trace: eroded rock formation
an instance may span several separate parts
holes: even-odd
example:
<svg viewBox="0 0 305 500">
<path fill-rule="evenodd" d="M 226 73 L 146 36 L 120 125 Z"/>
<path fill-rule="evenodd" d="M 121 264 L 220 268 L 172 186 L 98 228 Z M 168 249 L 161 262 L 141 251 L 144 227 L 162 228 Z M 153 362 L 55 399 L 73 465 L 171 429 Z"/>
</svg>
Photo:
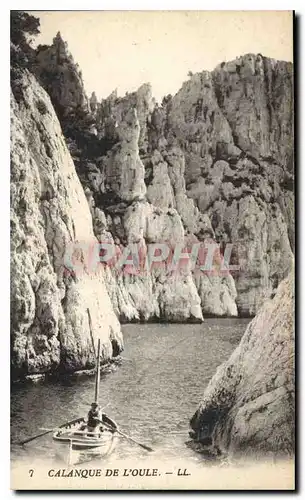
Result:
<svg viewBox="0 0 305 500">
<path fill-rule="evenodd" d="M 119 323 L 114 313 L 104 282 L 103 271 L 99 268 L 94 272 L 88 268 L 86 257 L 80 246 L 74 257 L 82 266 L 82 272 L 76 275 L 71 274 L 66 267 L 65 255 L 76 244 L 91 244 L 96 241 L 92 227 L 92 220 L 88 204 L 62 133 L 60 125 L 48 95 L 29 72 L 19 69 L 14 70 L 12 81 L 11 106 L 11 322 L 13 379 L 29 374 L 61 371 L 69 372 L 94 366 L 95 362 L 90 335 L 88 309 L 91 316 L 93 336 L 102 338 L 102 360 L 107 360 L 119 353 L 122 348 L 122 339 Z"/>
<path fill-rule="evenodd" d="M 117 107 L 113 106 L 110 113 L 115 119 L 117 143 L 101 160 L 98 168 L 95 172 L 93 181 L 87 175 L 87 186 L 91 191 L 93 197 L 91 207 L 96 235 L 100 241 L 113 241 L 117 246 L 136 244 L 147 253 L 147 243 L 166 243 L 174 247 L 176 243 L 184 243 L 184 227 L 180 216 L 173 203 L 167 198 L 167 194 L 172 192 L 171 182 L 167 173 L 167 163 L 164 164 L 165 173 L 160 173 L 162 186 L 160 190 L 161 198 L 157 200 L 152 191 L 148 194 L 145 182 L 145 168 L 139 154 L 140 133 L 141 129 L 137 109 L 131 105 L 128 99 L 119 102 Z M 121 272 L 109 274 L 108 289 L 117 313 L 123 321 L 137 319 L 147 320 L 154 319 L 161 319 L 169 321 L 202 321 L 202 315 L 199 297 L 190 272 L 174 274 L 165 267 L 161 269 L 153 269 L 146 275 L 139 276 Z M 149 112 L 150 98 L 150 88 L 146 85 L 147 95 L 142 88 L 140 102 L 146 105 L 142 107 Z M 157 168 L 162 169 L 162 158 L 156 154 L 153 159 Z M 164 193 L 164 177 L 167 181 L 168 193 Z"/>
<path fill-rule="evenodd" d="M 227 362 L 221 365 L 205 390 L 200 406 L 190 421 L 200 443 L 207 444 L 233 456 L 244 455 L 292 455 L 294 451 L 294 286 L 293 271 L 287 278 L 281 282 L 274 298 L 266 301 L 256 316 L 248 326 L 240 343 Z"/>
<path fill-rule="evenodd" d="M 85 92 L 81 71 L 78 67 L 68 49 L 67 43 L 62 38 L 60 32 L 58 32 L 51 46 L 39 46 L 36 53 L 36 60 L 35 73 L 45 84 L 48 92 L 52 97 L 52 101 L 57 113 L 63 116 L 71 115 L 75 111 L 89 112 L 89 102 Z"/>
<path fill-rule="evenodd" d="M 250 54 L 220 65 L 213 71 L 192 75 L 175 96 L 167 95 L 159 106 L 153 98 L 150 84 L 144 84 L 135 92 L 118 97 L 116 91 L 100 102 L 94 92 L 89 100 L 85 91 L 81 72 L 58 32 L 51 46 L 40 46 L 25 59 L 20 56 L 20 48 L 15 47 L 13 64 L 27 65 L 50 96 L 51 100 L 30 73 L 19 69 L 12 79 L 12 301 L 13 370 L 16 375 L 58 370 L 72 371 L 92 365 L 87 308 L 91 311 L 94 331 L 103 338 L 105 359 L 118 352 L 122 345 L 118 322 L 113 312 L 122 320 L 202 321 L 204 315 L 230 316 L 255 314 L 287 274 L 291 264 L 294 245 L 293 146 L 293 89 L 292 64 Z M 208 245 L 220 244 L 213 260 L 214 272 L 192 269 L 188 263 L 176 274 L 169 265 L 157 266 L 148 273 L 128 273 L 128 264 L 122 272 L 110 266 L 99 266 L 97 273 L 86 267 L 86 256 L 79 249 L 78 260 L 82 262 L 82 272 L 75 275 L 62 267 L 64 250 L 71 242 L 89 241 L 111 242 L 119 258 L 127 245 L 138 245 L 144 257 L 150 244 L 167 243 L 172 251 L 179 245 L 186 250 L 199 243 L 200 266 Z M 236 273 L 219 272 L 227 243 L 233 244 L 232 262 L 240 267 Z"/>
<path fill-rule="evenodd" d="M 237 304 L 240 314 L 255 314 L 259 307 L 286 275 L 290 266 L 294 247 L 293 158 L 293 85 L 292 64 L 263 57 L 248 54 L 233 61 L 219 65 L 212 73 L 204 72 L 193 75 L 167 105 L 168 115 L 167 121 L 168 141 L 177 140 L 184 153 L 186 162 L 185 175 L 188 196 L 194 199 L 200 211 L 210 217 L 216 240 L 225 244 L 229 242 L 233 243 L 236 260 L 240 266 L 240 271 L 234 275 L 237 292 Z"/>
<path fill-rule="evenodd" d="M 292 261 L 294 245 L 293 142 L 293 97 L 292 64 L 250 54 L 220 65 L 212 72 L 205 71 L 192 75 L 175 96 L 167 95 L 159 106 L 155 101 L 149 84 L 144 84 L 135 92 L 119 98 L 116 91 L 99 103 L 95 93 L 91 97 L 89 106 L 80 73 L 59 34 L 50 46 L 38 49 L 36 74 L 50 95 L 60 119 L 69 149 L 86 192 L 93 216 L 95 233 L 98 239 L 106 237 L 120 246 L 133 242 L 149 243 L 167 239 L 174 244 L 181 243 L 217 241 L 222 255 L 228 242 L 233 245 L 232 263 L 240 267 L 235 273 L 188 273 L 187 296 L 191 296 L 194 307 L 177 315 L 185 320 L 194 316 L 200 321 L 201 315 L 253 315 L 287 274 Z M 165 294 L 157 294 L 155 277 L 121 277 L 107 272 L 109 289 L 115 308 L 122 319 L 170 319 L 162 316 L 169 309 L 163 302 Z M 137 287 L 149 297 L 149 301 L 139 301 Z M 45 71 L 51 64 L 51 72 Z M 58 85 L 66 88 L 58 91 Z"/>
</svg>

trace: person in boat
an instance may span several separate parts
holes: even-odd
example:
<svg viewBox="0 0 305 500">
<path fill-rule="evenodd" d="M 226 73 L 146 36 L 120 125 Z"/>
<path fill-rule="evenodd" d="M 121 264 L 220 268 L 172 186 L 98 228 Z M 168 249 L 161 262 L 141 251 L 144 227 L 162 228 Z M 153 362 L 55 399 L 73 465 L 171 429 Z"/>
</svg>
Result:
<svg viewBox="0 0 305 500">
<path fill-rule="evenodd" d="M 99 429 L 100 424 L 102 423 L 103 417 L 98 404 L 96 403 L 92 403 L 91 405 L 91 409 L 89 410 L 88 415 L 87 426 L 88 432 L 97 432 Z"/>
</svg>

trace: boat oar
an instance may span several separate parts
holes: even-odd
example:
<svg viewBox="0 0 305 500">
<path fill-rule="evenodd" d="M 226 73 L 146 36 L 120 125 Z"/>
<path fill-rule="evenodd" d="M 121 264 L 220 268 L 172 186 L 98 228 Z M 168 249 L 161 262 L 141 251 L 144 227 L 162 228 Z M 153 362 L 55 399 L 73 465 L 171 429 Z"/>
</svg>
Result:
<svg viewBox="0 0 305 500">
<path fill-rule="evenodd" d="M 52 428 L 46 428 L 43 427 L 39 428 L 40 430 L 45 431 L 50 431 L 48 432 L 55 431 L 53 432 L 60 430 L 59 428 L 54 428 L 50 429 Z"/>
<path fill-rule="evenodd" d="M 110 429 L 117 433 L 136 444 L 141 447 L 150 452 L 151 452 L 155 451 L 150 447 L 139 442 L 117 429 L 115 429 L 104 422 L 101 422 L 102 424 L 106 426 Z"/>
<path fill-rule="evenodd" d="M 23 441 L 14 444 L 20 445 L 21 446 L 34 440 L 47 434 L 48 434 L 54 430 L 52 429 L 50 430 L 49 430 L 34 436 L 27 439 Z"/>
<path fill-rule="evenodd" d="M 58 426 L 54 428 L 38 434 L 20 442 L 15 443 L 13 444 L 19 445 L 21 446 L 34 440 L 38 438 L 48 434 L 52 432 L 55 432 L 58 428 L 62 427 L 62 426 Z M 78 418 L 64 424 L 63 425 L 63 426 L 68 425 L 71 425 L 75 423 L 80 419 Z"/>
<path fill-rule="evenodd" d="M 150 452 L 151 452 L 155 451 L 150 447 L 139 442 L 135 440 L 131 437 L 125 434 L 117 429 L 116 428 L 116 432 L 117 432 L 123 437 L 124 437 L 129 440 L 141 447 Z"/>
</svg>

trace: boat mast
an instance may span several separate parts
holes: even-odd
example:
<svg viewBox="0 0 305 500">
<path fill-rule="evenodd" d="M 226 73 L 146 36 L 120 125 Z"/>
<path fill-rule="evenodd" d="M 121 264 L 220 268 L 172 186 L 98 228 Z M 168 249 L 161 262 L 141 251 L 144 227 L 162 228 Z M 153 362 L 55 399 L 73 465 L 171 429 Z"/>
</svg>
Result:
<svg viewBox="0 0 305 500">
<path fill-rule="evenodd" d="M 87 311 L 89 323 L 89 328 L 91 339 L 93 350 L 95 358 L 97 357 L 94 341 L 93 334 L 92 322 L 89 308 L 87 308 Z"/>
<path fill-rule="evenodd" d="M 97 363 L 96 377 L 95 384 L 95 403 L 99 404 L 98 403 L 99 396 L 100 378 L 100 360 L 101 342 L 99 338 L 98 340 L 98 344 Z"/>
</svg>

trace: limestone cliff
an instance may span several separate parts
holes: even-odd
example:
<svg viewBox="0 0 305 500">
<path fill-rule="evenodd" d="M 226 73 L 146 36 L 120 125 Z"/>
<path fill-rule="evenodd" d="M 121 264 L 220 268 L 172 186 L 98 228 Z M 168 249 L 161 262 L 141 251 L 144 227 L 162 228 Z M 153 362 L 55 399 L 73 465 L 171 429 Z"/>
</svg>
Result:
<svg viewBox="0 0 305 500">
<path fill-rule="evenodd" d="M 293 81 L 292 64 L 263 57 L 259 55 L 248 54 L 233 61 L 219 65 L 212 73 L 206 72 L 195 74 L 167 104 L 167 142 L 178 142 L 184 153 L 186 165 L 185 176 L 188 196 L 194 199 L 200 211 L 210 217 L 216 240 L 225 244 L 231 241 L 240 269 L 234 276 L 237 292 L 237 305 L 240 314 L 253 315 L 286 275 L 291 265 L 294 242 L 293 147 Z"/>
<path fill-rule="evenodd" d="M 294 245 L 293 138 L 293 95 L 292 64 L 250 54 L 220 65 L 214 71 L 195 74 L 186 82 L 175 96 L 167 95 L 159 106 L 155 101 L 149 84 L 144 84 L 135 92 L 118 97 L 116 91 L 99 103 L 94 92 L 88 102 L 77 68 L 65 44 L 58 35 L 51 46 L 38 49 L 37 74 L 57 108 L 67 143 L 90 204 L 95 234 L 99 241 L 106 238 L 120 247 L 132 242 L 141 243 L 145 249 L 148 243 L 170 241 L 172 245 L 199 243 L 204 250 L 207 242 L 218 242 L 222 256 L 228 243 L 233 244 L 232 263 L 240 268 L 233 273 L 187 272 L 170 283 L 173 277 L 167 272 L 160 279 L 153 276 L 119 276 L 107 269 L 109 294 L 120 319 L 200 320 L 203 315 L 254 315 L 265 300 L 288 273 L 292 260 Z M 62 74 L 67 75 L 61 83 L 67 89 L 59 93 L 56 83 Z M 173 291 L 181 290 L 182 296 L 173 302 Z M 41 69 L 49 66 L 52 59 L 52 75 Z M 56 66 L 54 54 L 59 54 L 59 62 Z M 187 299 L 192 301 L 191 307 L 185 307 Z M 63 111 L 57 103 L 63 102 Z M 177 312 L 168 312 L 171 307 Z M 64 103 L 66 94 L 69 102 Z"/>
<path fill-rule="evenodd" d="M 36 64 L 34 69 L 37 76 L 46 84 L 48 93 L 52 95 L 52 101 L 57 113 L 63 116 L 71 116 L 72 113 L 78 111 L 89 112 L 89 102 L 85 92 L 81 71 L 73 60 L 73 56 L 68 50 L 67 43 L 63 41 L 60 33 L 58 32 L 51 46 L 39 46 L 36 52 Z"/>
<path fill-rule="evenodd" d="M 111 106 L 108 113 L 115 124 L 116 143 L 100 161 L 94 171 L 88 172 L 82 177 L 91 198 L 91 207 L 96 237 L 102 242 L 111 239 L 117 246 L 136 244 L 142 248 L 143 253 L 147 254 L 147 243 L 167 243 L 173 246 L 184 241 L 184 228 L 179 213 L 166 197 L 163 183 L 160 192 L 164 202 L 155 200 L 152 191 L 148 194 L 145 182 L 145 167 L 139 153 L 139 144 L 143 144 L 145 137 L 141 138 L 141 122 L 151 107 L 150 86 L 145 86 L 136 95 L 142 97 L 138 101 L 138 108 L 133 106 L 135 95 L 119 101 Z M 199 297 L 190 272 L 174 274 L 166 267 L 154 270 L 146 275 L 134 275 L 109 272 L 108 288 L 115 309 L 122 321 L 137 319 L 147 320 L 156 319 L 171 321 L 201 321 L 202 317 Z M 154 155 L 155 164 L 162 168 L 162 157 Z M 169 191 L 173 190 L 167 174 L 167 183 Z"/>
<path fill-rule="evenodd" d="M 279 286 L 274 298 L 266 301 L 256 316 L 249 325 L 239 345 L 228 361 L 221 365 L 205 390 L 201 404 L 190 422 L 198 440 L 205 444 L 211 443 L 214 447 L 233 456 L 251 454 L 258 456 L 267 454 L 276 455 L 292 455 L 294 451 L 294 280 L 292 272 Z"/>
<path fill-rule="evenodd" d="M 99 268 L 94 271 L 89 268 L 83 245 L 96 243 L 92 227 L 92 221 L 88 204 L 62 133 L 60 125 L 48 95 L 28 71 L 15 68 L 13 72 L 11 100 L 11 334 L 13 379 L 29 374 L 61 371 L 68 372 L 94 366 L 94 360 L 87 309 L 91 315 L 93 336 L 102 338 L 102 360 L 107 360 L 119 353 L 122 348 L 122 339 L 119 323 L 113 311 L 104 281 L 103 271 Z M 73 247 L 78 244 L 73 257 L 82 267 L 78 274 L 71 274 L 66 267 L 67 259 L 72 259 Z"/>
</svg>

